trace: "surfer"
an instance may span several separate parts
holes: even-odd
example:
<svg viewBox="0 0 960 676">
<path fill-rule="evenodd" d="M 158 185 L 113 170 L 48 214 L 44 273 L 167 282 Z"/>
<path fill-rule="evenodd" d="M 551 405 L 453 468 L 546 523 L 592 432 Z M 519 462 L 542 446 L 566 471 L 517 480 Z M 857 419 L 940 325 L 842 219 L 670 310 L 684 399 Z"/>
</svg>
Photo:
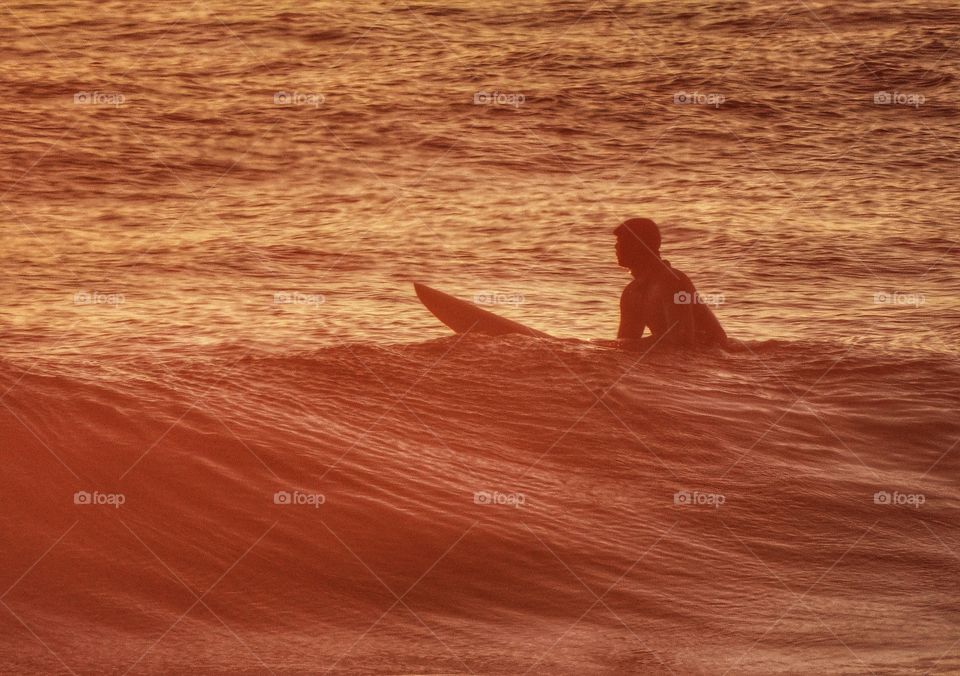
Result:
<svg viewBox="0 0 960 676">
<path fill-rule="evenodd" d="M 649 329 L 651 335 L 645 341 L 676 346 L 701 346 L 723 344 L 726 340 L 726 334 L 708 305 L 704 304 L 691 280 L 660 256 L 661 235 L 658 227 L 652 220 L 645 218 L 631 218 L 615 228 L 617 261 L 620 266 L 628 268 L 634 278 L 625 288 L 620 299 L 621 316 L 617 339 L 624 341 L 637 341 L 643 338 L 645 328 Z"/>
</svg>

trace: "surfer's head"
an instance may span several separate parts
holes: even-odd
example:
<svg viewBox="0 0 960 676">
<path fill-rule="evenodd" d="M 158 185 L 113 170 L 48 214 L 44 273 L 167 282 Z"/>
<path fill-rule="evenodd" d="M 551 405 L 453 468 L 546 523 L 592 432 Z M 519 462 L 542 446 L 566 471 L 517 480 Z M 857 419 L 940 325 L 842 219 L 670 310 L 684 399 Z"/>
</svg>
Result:
<svg viewBox="0 0 960 676">
<path fill-rule="evenodd" d="M 660 255 L 661 236 L 657 225 L 652 220 L 645 218 L 633 218 L 625 221 L 613 231 L 617 238 L 616 249 L 618 264 L 625 268 L 636 269 L 643 268 L 654 259 L 659 259 Z"/>
</svg>

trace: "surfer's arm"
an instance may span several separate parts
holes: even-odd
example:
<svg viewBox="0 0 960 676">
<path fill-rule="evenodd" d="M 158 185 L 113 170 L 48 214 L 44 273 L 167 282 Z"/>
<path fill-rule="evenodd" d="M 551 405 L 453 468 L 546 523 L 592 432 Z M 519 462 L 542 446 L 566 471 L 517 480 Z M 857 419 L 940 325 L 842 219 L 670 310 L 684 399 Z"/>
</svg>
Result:
<svg viewBox="0 0 960 676">
<path fill-rule="evenodd" d="M 637 340 L 643 336 L 645 325 L 637 298 L 638 287 L 635 282 L 631 282 L 624 290 L 620 299 L 620 321 L 617 336 L 617 340 Z"/>
<path fill-rule="evenodd" d="M 688 346 L 695 344 L 695 321 L 692 306 L 674 303 L 664 304 L 666 319 L 665 323 L 667 327 L 663 335 L 664 342 L 668 344 Z"/>
<path fill-rule="evenodd" d="M 695 344 L 695 330 L 696 322 L 692 302 L 694 295 L 685 291 L 676 291 L 676 287 L 664 284 L 657 287 L 654 292 L 654 296 L 657 300 L 651 310 L 654 319 L 650 322 L 651 333 L 658 341 L 667 345 L 682 346 L 687 346 Z"/>
<path fill-rule="evenodd" d="M 641 324 L 638 326 L 622 314 L 617 334 L 617 340 L 635 340 L 641 338 L 645 327 Z"/>
</svg>

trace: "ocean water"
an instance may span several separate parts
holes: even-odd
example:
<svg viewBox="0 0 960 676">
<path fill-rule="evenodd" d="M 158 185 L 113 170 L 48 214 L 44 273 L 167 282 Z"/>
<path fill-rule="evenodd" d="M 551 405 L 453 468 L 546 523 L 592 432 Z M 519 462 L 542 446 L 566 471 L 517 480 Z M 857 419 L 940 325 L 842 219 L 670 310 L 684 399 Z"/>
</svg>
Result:
<svg viewBox="0 0 960 676">
<path fill-rule="evenodd" d="M 0 673 L 955 673 L 960 671 L 960 448 L 958 217 L 957 43 L 960 9 L 948 2 L 577 2 L 145 3 L 3 4 L 0 148 L 0 337 Z M 616 335 L 619 292 L 630 278 L 615 263 L 611 230 L 632 215 L 661 223 L 664 255 L 694 280 L 737 345 L 723 352 L 642 354 L 608 349 L 592 341 Z M 557 340 L 451 335 L 415 298 L 416 279 L 557 336 Z"/>
</svg>

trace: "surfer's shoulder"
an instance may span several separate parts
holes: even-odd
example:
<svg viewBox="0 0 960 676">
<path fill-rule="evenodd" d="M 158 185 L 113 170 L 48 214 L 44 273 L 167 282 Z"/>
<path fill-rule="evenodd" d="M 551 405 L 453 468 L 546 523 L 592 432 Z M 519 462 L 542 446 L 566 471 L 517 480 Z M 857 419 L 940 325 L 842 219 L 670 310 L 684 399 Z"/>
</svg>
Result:
<svg viewBox="0 0 960 676">
<path fill-rule="evenodd" d="M 621 294 L 621 304 L 628 302 L 637 297 L 641 290 L 641 286 L 637 279 L 633 279 L 625 286 Z"/>
<path fill-rule="evenodd" d="M 668 261 L 664 261 L 664 267 L 662 274 L 658 275 L 658 282 L 665 290 L 676 291 L 686 291 L 692 293 L 695 289 L 693 283 L 687 275 L 677 268 L 672 266 Z"/>
</svg>

